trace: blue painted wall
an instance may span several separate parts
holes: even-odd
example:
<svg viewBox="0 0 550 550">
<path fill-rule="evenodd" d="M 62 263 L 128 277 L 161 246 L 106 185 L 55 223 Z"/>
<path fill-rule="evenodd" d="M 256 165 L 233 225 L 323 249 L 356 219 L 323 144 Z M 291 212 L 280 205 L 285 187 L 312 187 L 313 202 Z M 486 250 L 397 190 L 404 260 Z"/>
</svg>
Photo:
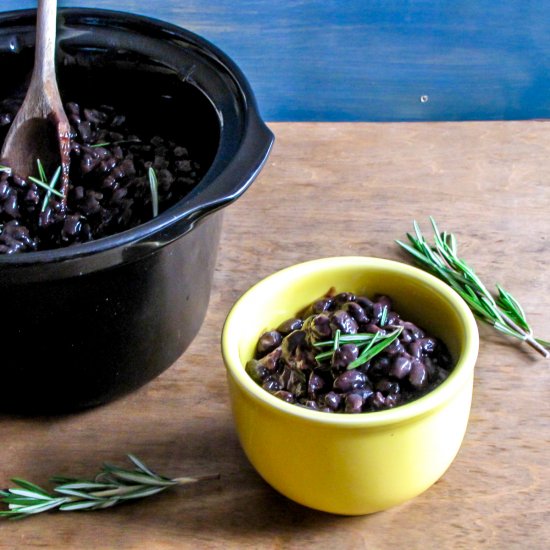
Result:
<svg viewBox="0 0 550 550">
<path fill-rule="evenodd" d="M 57 0 L 60 7 L 75 5 L 123 10 L 155 17 L 187 28 L 209 39 L 225 51 L 241 66 L 254 88 L 264 117 L 268 120 L 328 120 L 349 121 L 513 119 L 550 118 L 550 2 L 522 0 L 461 0 L 454 1 L 418 0 L 153 0 L 147 2 L 132 0 Z M 1 10 L 35 7 L 35 0 L 1 0 Z"/>
</svg>

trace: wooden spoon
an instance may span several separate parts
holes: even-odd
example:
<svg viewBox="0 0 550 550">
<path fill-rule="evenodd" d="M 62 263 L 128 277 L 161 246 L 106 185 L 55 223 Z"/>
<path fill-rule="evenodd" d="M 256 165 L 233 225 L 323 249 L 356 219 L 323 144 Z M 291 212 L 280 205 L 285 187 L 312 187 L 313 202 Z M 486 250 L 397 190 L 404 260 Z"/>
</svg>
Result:
<svg viewBox="0 0 550 550">
<path fill-rule="evenodd" d="M 23 103 L 11 126 L 3 146 L 1 156 L 3 163 L 10 167 L 13 173 L 24 178 L 37 173 L 37 158 L 41 161 L 49 177 L 58 167 L 62 166 L 62 185 L 60 190 L 66 197 L 68 188 L 70 136 L 70 126 L 62 105 L 56 78 L 55 63 L 57 0 L 38 0 L 35 55 L 34 66 L 30 84 Z"/>
</svg>

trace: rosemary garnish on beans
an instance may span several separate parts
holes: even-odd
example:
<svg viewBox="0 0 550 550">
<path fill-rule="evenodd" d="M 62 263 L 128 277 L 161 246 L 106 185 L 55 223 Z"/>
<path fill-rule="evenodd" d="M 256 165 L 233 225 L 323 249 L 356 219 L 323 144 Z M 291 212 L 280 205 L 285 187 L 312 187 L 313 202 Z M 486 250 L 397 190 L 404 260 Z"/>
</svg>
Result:
<svg viewBox="0 0 550 550">
<path fill-rule="evenodd" d="M 152 166 L 148 168 L 148 176 L 151 193 L 152 201 L 151 199 L 152 205 L 153 217 L 158 217 L 158 181 L 156 173 Z"/>
<path fill-rule="evenodd" d="M 339 330 L 336 331 L 334 339 L 315 343 L 314 346 L 319 347 L 332 346 L 332 350 L 315 355 L 316 362 L 321 363 L 333 356 L 334 351 L 339 350 L 339 343 L 354 344 L 361 351 L 356 359 L 347 365 L 346 370 L 354 369 L 368 362 L 384 350 L 398 338 L 404 328 L 400 326 L 390 333 L 380 330 L 374 333 L 360 333 L 349 335 L 341 335 Z"/>
<path fill-rule="evenodd" d="M 434 233 L 434 244 L 428 244 L 415 220 L 414 225 L 415 235 L 406 233 L 411 244 L 395 241 L 413 256 L 420 266 L 440 278 L 450 286 L 465 300 L 472 311 L 477 318 L 489 324 L 502 333 L 522 340 L 546 358 L 550 358 L 550 342 L 533 336 L 533 331 L 526 318 L 525 312 L 519 303 L 510 293 L 500 286 L 496 285 L 498 293 L 495 297 L 490 293 L 471 267 L 462 259 L 458 257 L 456 237 L 452 233 L 440 232 L 434 219 L 430 217 Z"/>
<path fill-rule="evenodd" d="M 49 202 L 52 193 L 63 199 L 64 197 L 63 193 L 55 189 L 57 183 L 61 174 L 62 167 L 60 165 L 56 170 L 49 182 L 40 159 L 37 159 L 37 165 L 39 178 L 31 176 L 28 179 L 37 185 L 43 188 L 47 191 L 43 201 L 41 211 L 44 212 Z"/>
</svg>

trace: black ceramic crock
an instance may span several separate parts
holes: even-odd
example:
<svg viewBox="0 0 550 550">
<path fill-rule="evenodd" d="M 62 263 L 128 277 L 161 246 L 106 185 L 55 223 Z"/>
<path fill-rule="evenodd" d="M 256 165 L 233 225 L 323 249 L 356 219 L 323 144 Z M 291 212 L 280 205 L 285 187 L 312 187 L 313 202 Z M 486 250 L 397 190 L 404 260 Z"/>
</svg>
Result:
<svg viewBox="0 0 550 550">
<path fill-rule="evenodd" d="M 0 411 L 36 414 L 66 412 L 97 405 L 138 388 L 164 371 L 182 354 L 197 333 L 206 314 L 221 228 L 221 208 L 240 196 L 253 181 L 266 161 L 274 138 L 260 118 L 251 89 L 240 70 L 224 53 L 199 36 L 170 24 L 125 13 L 87 9 L 63 9 L 59 11 L 57 64 L 61 93 L 64 99 L 71 94 L 131 109 L 143 109 L 150 124 L 158 126 L 158 135 L 187 137 L 193 142 L 201 163 L 209 167 L 200 183 L 187 197 L 146 224 L 103 239 L 56 250 L 0 256 L 1 384 Z M 35 11 L 17 11 L 0 14 L 0 65 L 4 73 L 24 79 L 32 69 Z"/>
</svg>

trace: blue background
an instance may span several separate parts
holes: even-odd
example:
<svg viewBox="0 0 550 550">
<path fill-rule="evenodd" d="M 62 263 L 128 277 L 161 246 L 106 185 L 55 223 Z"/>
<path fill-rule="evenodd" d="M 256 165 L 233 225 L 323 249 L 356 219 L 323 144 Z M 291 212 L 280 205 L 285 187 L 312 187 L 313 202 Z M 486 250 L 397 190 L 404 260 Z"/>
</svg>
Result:
<svg viewBox="0 0 550 550">
<path fill-rule="evenodd" d="M 122 10 L 150 16 L 185 27 L 209 39 L 231 56 L 247 75 L 257 96 L 263 116 L 270 121 L 359 121 L 511 119 L 550 118 L 550 3 L 545 1 L 499 0 L 469 0 L 446 2 L 434 0 L 390 0 L 386 1 L 352 0 L 169 0 L 142 2 L 131 0 L 80 0 L 73 2 L 59 0 L 59 7 L 74 5 Z M 35 7 L 36 1 L 2 0 L 1 10 Z"/>
</svg>

